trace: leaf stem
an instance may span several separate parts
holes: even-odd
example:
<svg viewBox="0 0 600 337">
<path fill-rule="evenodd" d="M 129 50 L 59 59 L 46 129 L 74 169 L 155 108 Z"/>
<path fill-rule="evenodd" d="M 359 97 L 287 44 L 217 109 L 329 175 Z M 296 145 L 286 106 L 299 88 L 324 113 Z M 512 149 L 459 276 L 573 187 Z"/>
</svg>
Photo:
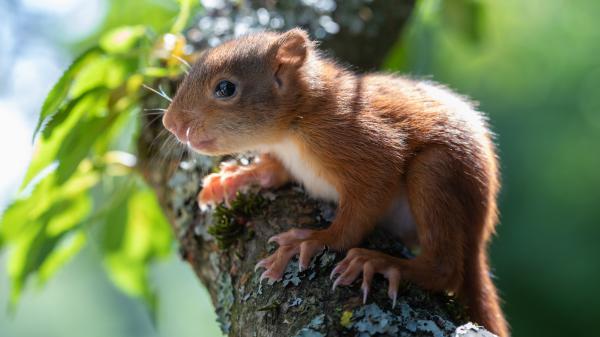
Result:
<svg viewBox="0 0 600 337">
<path fill-rule="evenodd" d="M 185 27 L 189 18 L 191 10 L 191 0 L 179 0 L 180 6 L 180 10 L 178 15 L 170 31 L 173 34 L 178 34 L 182 32 Z"/>
</svg>

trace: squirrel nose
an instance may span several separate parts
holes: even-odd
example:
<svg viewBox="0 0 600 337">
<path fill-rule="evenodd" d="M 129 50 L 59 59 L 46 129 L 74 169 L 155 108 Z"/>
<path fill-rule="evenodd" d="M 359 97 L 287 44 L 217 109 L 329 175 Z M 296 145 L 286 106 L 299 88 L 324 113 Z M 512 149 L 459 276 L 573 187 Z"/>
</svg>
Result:
<svg viewBox="0 0 600 337">
<path fill-rule="evenodd" d="M 187 133 L 186 128 L 183 121 L 178 121 L 178 119 L 173 117 L 168 112 L 163 116 L 162 120 L 164 127 L 174 135 L 182 142 L 187 142 Z"/>
<path fill-rule="evenodd" d="M 177 128 L 176 124 L 171 117 L 169 112 L 167 111 L 163 116 L 162 121 L 163 125 L 166 129 L 172 133 L 176 133 Z"/>
</svg>

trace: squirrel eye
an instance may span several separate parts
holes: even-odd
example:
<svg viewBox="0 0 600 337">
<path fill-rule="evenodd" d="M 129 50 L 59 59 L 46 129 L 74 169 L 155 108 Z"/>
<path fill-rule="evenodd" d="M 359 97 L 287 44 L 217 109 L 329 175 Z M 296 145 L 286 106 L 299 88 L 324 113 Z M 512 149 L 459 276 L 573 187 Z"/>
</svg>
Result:
<svg viewBox="0 0 600 337">
<path fill-rule="evenodd" d="M 214 93 L 217 98 L 226 98 L 230 97 L 234 95 L 236 90 L 236 86 L 232 82 L 225 80 L 218 82 Z"/>
</svg>

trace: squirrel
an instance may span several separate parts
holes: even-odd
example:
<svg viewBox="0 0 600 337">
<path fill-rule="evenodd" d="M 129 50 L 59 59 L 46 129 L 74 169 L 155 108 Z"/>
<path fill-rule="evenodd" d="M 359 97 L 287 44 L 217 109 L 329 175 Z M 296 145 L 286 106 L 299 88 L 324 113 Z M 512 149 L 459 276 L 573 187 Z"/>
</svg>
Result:
<svg viewBox="0 0 600 337">
<path fill-rule="evenodd" d="M 249 185 L 257 185 L 265 189 L 279 187 L 291 181 L 300 182 L 311 196 L 337 202 L 336 216 L 329 227 L 321 230 L 295 229 L 273 236 L 269 241 L 278 243 L 277 251 L 256 265 L 266 269 L 260 278 L 280 279 L 289 261 L 298 254 L 300 269 L 306 269 L 314 255 L 326 248 L 347 252 L 345 258 L 332 270 L 332 278 L 337 276 L 333 286 L 350 285 L 362 274 L 363 301 L 366 301 L 374 274 L 382 274 L 389 282 L 388 294 L 395 304 L 400 281 L 409 281 L 427 290 L 453 292 L 466 306 L 471 319 L 502 337 L 509 336 L 509 329 L 500 307 L 498 295 L 490 276 L 487 254 L 487 246 L 498 220 L 496 199 L 500 185 L 495 146 L 485 118 L 469 100 L 438 84 L 382 73 L 356 74 L 322 54 L 304 30 L 296 28 L 283 33 L 269 32 L 255 33 L 226 42 L 202 53 L 183 80 L 163 118 L 163 125 L 181 141 L 197 152 L 208 155 L 222 155 L 258 151 L 258 160 L 248 165 L 228 165 L 204 178 L 198 200 L 202 204 L 215 204 L 233 199 L 238 191 Z M 395 214 L 400 226 L 415 226 L 420 252 L 414 259 L 402 259 L 379 252 L 358 247 L 379 221 L 389 214 Z"/>
</svg>

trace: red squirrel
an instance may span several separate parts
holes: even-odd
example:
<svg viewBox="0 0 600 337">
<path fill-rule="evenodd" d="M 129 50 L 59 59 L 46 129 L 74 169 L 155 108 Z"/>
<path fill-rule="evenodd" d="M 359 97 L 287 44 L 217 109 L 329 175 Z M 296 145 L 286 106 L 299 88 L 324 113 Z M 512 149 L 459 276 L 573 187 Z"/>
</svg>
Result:
<svg viewBox="0 0 600 337">
<path fill-rule="evenodd" d="M 501 310 L 496 289 L 491 279 L 486 250 L 497 220 L 496 197 L 500 186 L 497 159 L 492 138 L 485 119 L 468 100 L 437 84 L 382 73 L 356 74 L 321 54 L 303 29 L 293 29 L 284 33 L 262 32 L 232 40 L 203 53 L 183 81 L 163 118 L 164 126 L 195 151 L 211 156 L 256 151 L 260 153 L 257 161 L 247 166 L 229 165 L 205 178 L 198 199 L 201 204 L 215 204 L 233 198 L 237 191 L 248 185 L 256 184 L 263 188 L 276 188 L 292 180 L 302 184 L 311 196 L 337 202 L 336 216 L 328 228 L 320 230 L 294 229 L 274 236 L 269 240 L 278 243 L 277 251 L 256 265 L 265 269 L 262 276 L 274 280 L 280 279 L 290 259 L 299 254 L 299 268 L 307 268 L 312 257 L 324 248 L 347 252 L 346 257 L 333 269 L 334 285 L 349 285 L 362 274 L 362 289 L 365 302 L 374 274 L 382 274 L 389 282 L 388 294 L 395 301 L 400 281 L 410 281 L 428 290 L 453 292 L 465 303 L 472 319 L 502 337 L 510 334 Z M 357 248 L 378 222 L 400 205 L 402 226 L 415 224 L 420 252 L 414 259 L 402 259 L 371 250 Z"/>
</svg>

